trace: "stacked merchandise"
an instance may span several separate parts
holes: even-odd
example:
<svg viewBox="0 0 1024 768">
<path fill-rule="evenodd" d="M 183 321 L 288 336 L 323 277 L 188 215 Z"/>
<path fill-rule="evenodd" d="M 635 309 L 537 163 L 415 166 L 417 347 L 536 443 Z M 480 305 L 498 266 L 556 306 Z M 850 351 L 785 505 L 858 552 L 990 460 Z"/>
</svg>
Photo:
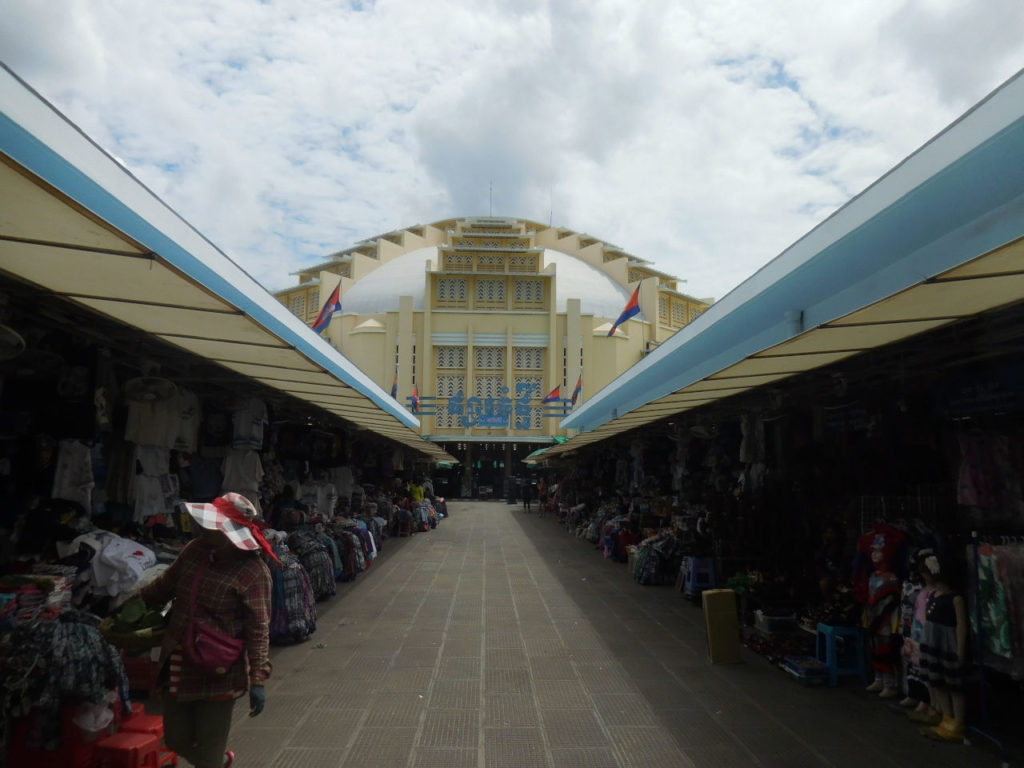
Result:
<svg viewBox="0 0 1024 768">
<path fill-rule="evenodd" d="M 324 600 L 336 594 L 336 582 L 334 564 L 326 546 L 318 533 L 311 529 L 300 529 L 291 533 L 287 540 L 288 547 L 299 559 L 308 576 L 316 600 Z"/>
<path fill-rule="evenodd" d="M 289 644 L 303 641 L 315 632 L 317 615 L 314 594 L 307 572 L 296 555 L 289 551 L 287 545 L 279 544 L 273 548 L 279 562 L 275 563 L 268 557 L 264 558 L 271 571 L 273 582 L 271 609 L 270 642 L 274 644 Z"/>
<path fill-rule="evenodd" d="M 637 546 L 633 567 L 633 579 L 642 585 L 657 585 L 673 583 L 678 573 L 682 556 L 682 549 L 673 529 L 663 529 L 644 540 Z"/>
<path fill-rule="evenodd" d="M 24 764 L 55 759 L 54 765 L 77 765 L 77 752 L 85 738 L 77 729 L 63 727 L 70 718 L 95 730 L 94 723 L 110 723 L 117 707 L 130 707 L 128 683 L 120 653 L 102 637 L 98 619 L 92 615 L 52 606 L 46 613 L 12 627 L 0 635 L 0 712 L 14 720 L 11 765 Z M 73 743 L 64 743 L 70 736 Z"/>
</svg>

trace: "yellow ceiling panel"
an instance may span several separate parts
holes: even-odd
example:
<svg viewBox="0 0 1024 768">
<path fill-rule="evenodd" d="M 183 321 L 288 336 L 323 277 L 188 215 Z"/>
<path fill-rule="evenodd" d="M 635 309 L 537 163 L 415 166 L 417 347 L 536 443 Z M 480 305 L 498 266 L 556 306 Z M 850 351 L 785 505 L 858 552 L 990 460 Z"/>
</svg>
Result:
<svg viewBox="0 0 1024 768">
<path fill-rule="evenodd" d="M 228 305 L 161 264 L 147 257 L 126 255 L 24 243 L 0 239 L 0 269 L 59 294 L 117 299 L 216 310 L 229 309 Z"/>
<path fill-rule="evenodd" d="M 277 340 L 249 318 L 241 314 L 230 312 L 215 312 L 176 307 L 158 306 L 128 302 L 78 297 L 74 301 L 107 316 L 155 335 L 174 334 L 250 343 L 266 343 Z"/>
<path fill-rule="evenodd" d="M 0 237 L 15 238 L 73 245 L 87 248 L 117 251 L 127 253 L 144 253 L 136 244 L 99 223 L 67 202 L 47 187 L 26 177 L 4 162 L 0 162 Z"/>
<path fill-rule="evenodd" d="M 235 362 L 256 364 L 313 371 L 322 370 L 294 349 L 283 347 L 270 347 L 263 345 L 247 344 L 207 339 L 197 339 L 166 334 L 159 337 L 166 341 L 215 362 Z"/>
<path fill-rule="evenodd" d="M 715 376 L 754 376 L 780 374 L 789 375 L 810 370 L 833 363 L 856 354 L 856 352 L 834 352 L 803 355 L 788 356 L 780 358 L 749 358 L 725 369 Z"/>
<path fill-rule="evenodd" d="M 830 352 L 837 350 L 866 350 L 892 343 L 935 328 L 948 323 L 948 319 L 919 321 L 858 326 L 843 325 L 838 327 L 824 326 L 758 353 L 757 357 Z"/>
<path fill-rule="evenodd" d="M 306 370 L 295 370 L 242 362 L 222 360 L 218 362 L 222 365 L 249 377 L 263 379 L 272 379 L 281 382 L 299 385 L 328 385 L 336 387 L 347 387 L 334 377 L 324 371 Z"/>
<path fill-rule="evenodd" d="M 1024 299 L 1024 274 L 1007 275 L 922 284 L 832 322 L 830 326 L 870 323 L 898 322 L 902 321 L 966 317 Z"/>
<path fill-rule="evenodd" d="M 975 259 L 961 266 L 940 275 L 938 279 L 961 278 L 1024 271 L 1024 238 L 1009 244 L 986 255 Z"/>
</svg>

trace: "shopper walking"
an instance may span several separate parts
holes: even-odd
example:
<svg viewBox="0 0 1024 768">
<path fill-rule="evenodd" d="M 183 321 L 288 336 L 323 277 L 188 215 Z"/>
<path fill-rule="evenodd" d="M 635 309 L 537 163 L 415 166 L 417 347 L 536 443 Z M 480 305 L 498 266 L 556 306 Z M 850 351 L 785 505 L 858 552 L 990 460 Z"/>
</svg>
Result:
<svg viewBox="0 0 1024 768">
<path fill-rule="evenodd" d="M 168 747 L 198 768 L 224 768 L 234 763 L 234 754 L 226 749 L 235 699 L 249 693 L 250 717 L 261 713 L 266 703 L 265 682 L 271 674 L 269 647 L 272 583 L 270 572 L 260 555 L 261 550 L 277 560 L 257 525 L 257 513 L 251 502 L 239 494 L 229 493 L 210 504 L 186 504 L 187 511 L 201 530 L 201 536 L 188 544 L 168 570 L 139 594 L 148 605 L 161 606 L 174 599 L 158 665 L 158 686 L 164 709 L 165 740 Z"/>
</svg>

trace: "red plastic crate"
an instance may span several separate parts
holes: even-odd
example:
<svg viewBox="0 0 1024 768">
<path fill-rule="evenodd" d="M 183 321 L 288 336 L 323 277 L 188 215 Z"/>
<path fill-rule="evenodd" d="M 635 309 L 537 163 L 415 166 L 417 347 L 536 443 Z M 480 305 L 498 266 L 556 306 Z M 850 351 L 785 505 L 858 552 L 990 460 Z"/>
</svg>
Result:
<svg viewBox="0 0 1024 768">
<path fill-rule="evenodd" d="M 13 768 L 20 766 L 30 766 L 34 768 L 98 768 L 97 741 L 85 741 L 86 735 L 73 721 L 76 707 L 71 704 L 62 708 L 62 741 L 60 749 L 54 750 L 37 749 L 30 746 L 32 740 L 30 731 L 33 726 L 32 715 L 14 720 L 12 730 L 7 765 Z"/>
</svg>

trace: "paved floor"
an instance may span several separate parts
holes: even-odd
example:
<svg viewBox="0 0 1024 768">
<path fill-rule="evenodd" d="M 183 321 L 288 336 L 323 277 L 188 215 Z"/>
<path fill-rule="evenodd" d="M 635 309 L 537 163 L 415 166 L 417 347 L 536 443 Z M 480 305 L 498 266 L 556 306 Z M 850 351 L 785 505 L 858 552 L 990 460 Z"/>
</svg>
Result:
<svg viewBox="0 0 1024 768">
<path fill-rule="evenodd" d="M 803 687 L 746 649 L 742 665 L 710 665 L 706 660 L 702 612 L 669 587 L 639 587 L 623 566 L 604 559 L 592 546 L 567 534 L 551 517 L 543 519 L 501 502 L 453 502 L 452 516 L 432 532 L 386 542 L 381 558 L 353 584 L 340 584 L 338 596 L 320 605 L 319 630 L 302 645 L 273 649 L 274 673 L 264 714 L 251 720 L 240 703 L 231 740 L 239 768 L 663 768 L 686 766 L 997 766 L 999 761 L 991 750 L 929 742 L 892 706 L 867 697 L 853 681 L 836 689 Z"/>
</svg>

